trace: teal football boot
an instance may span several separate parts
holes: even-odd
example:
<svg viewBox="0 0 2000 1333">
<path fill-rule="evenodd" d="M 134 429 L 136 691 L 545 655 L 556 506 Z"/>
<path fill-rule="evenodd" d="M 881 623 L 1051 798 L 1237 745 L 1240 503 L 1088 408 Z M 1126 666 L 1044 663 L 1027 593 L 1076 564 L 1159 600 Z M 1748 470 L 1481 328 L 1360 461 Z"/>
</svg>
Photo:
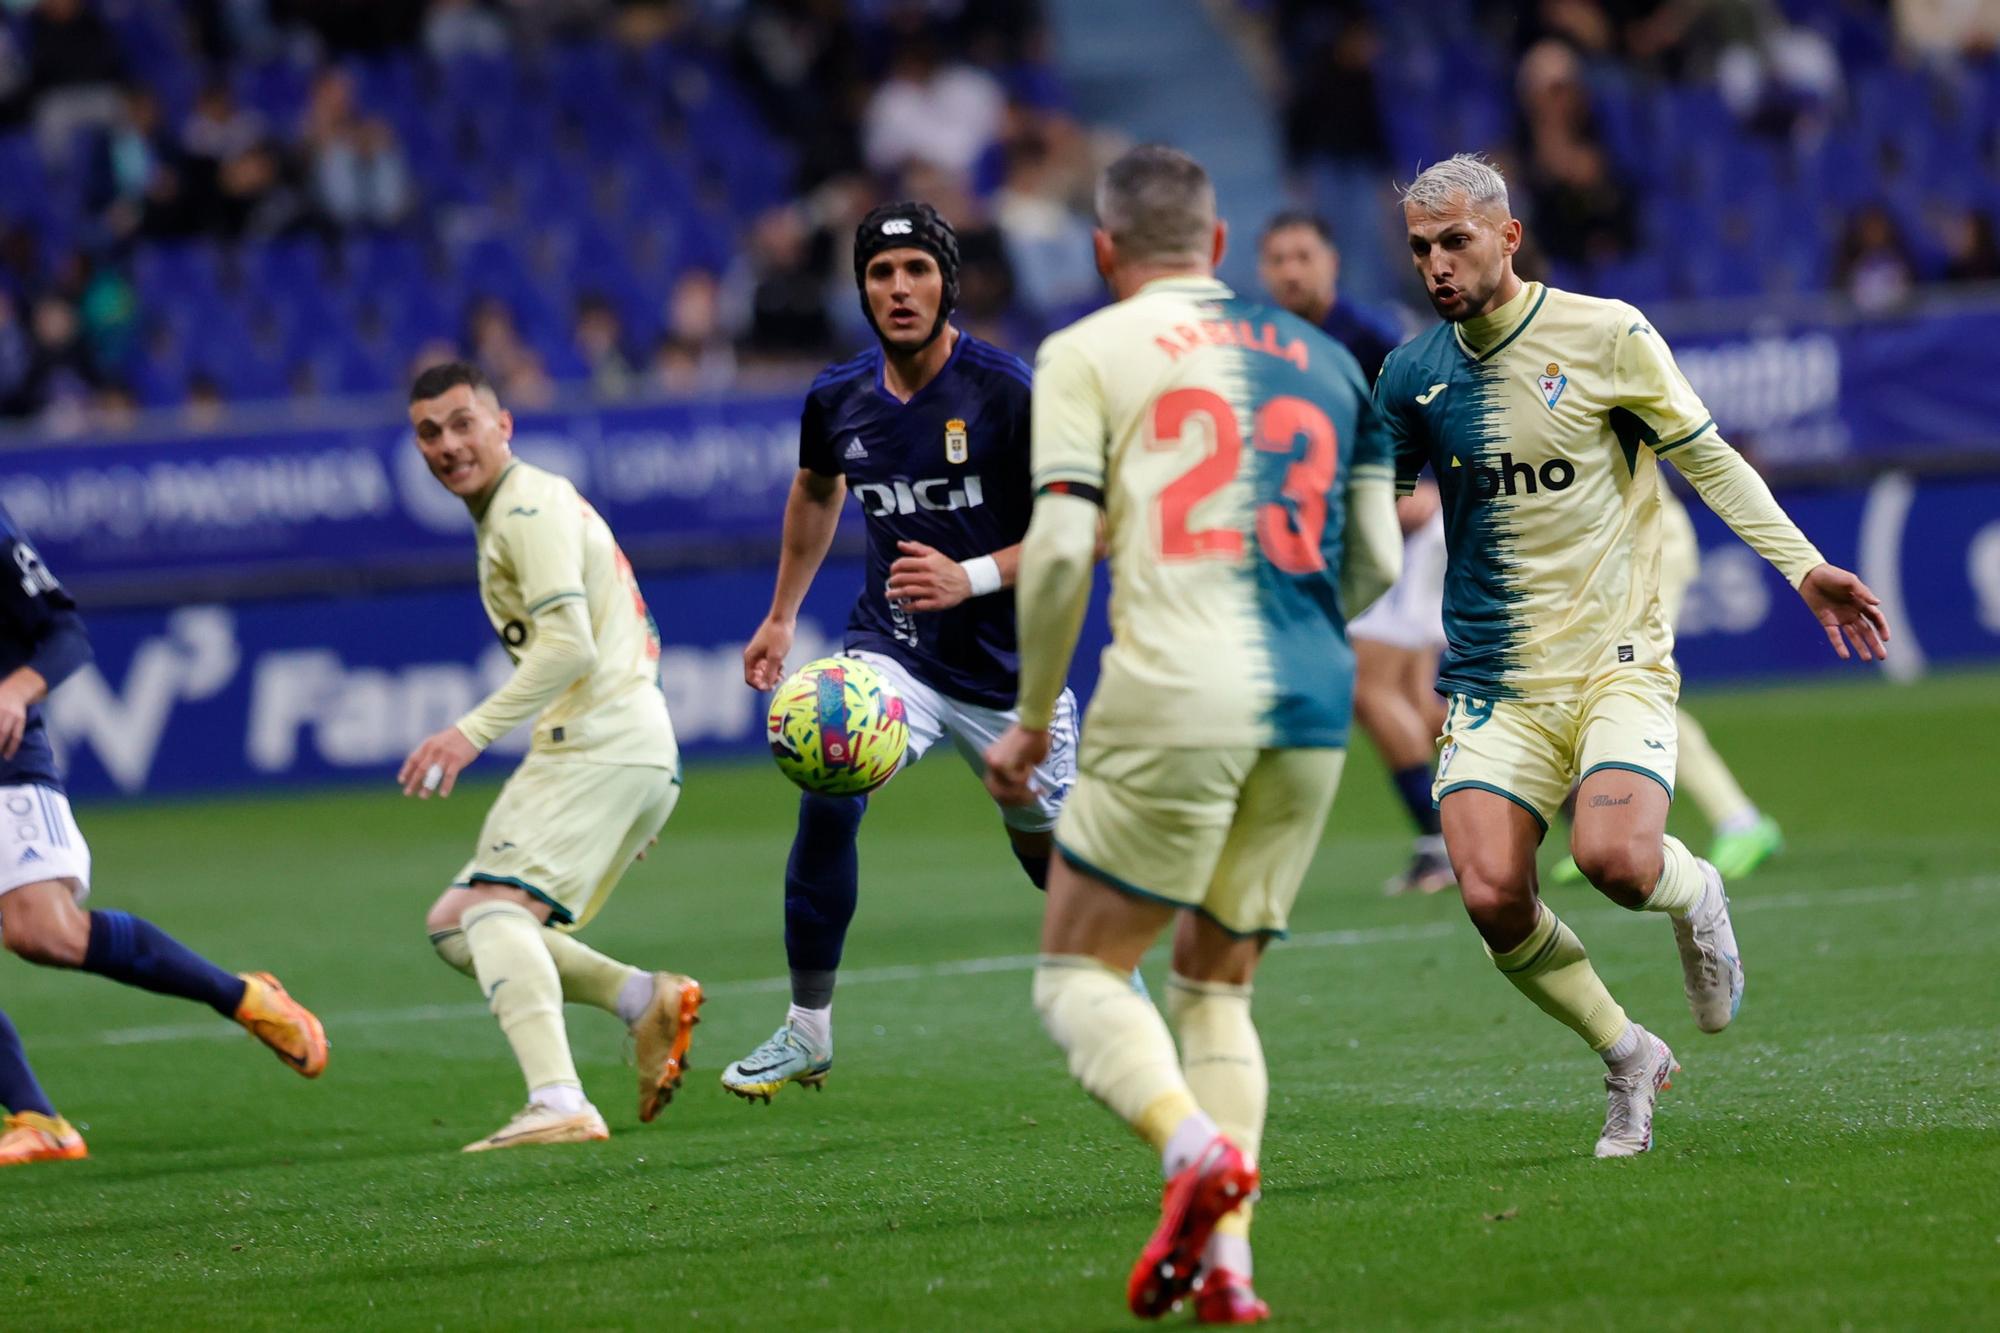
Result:
<svg viewBox="0 0 2000 1333">
<path fill-rule="evenodd" d="M 822 1087 L 832 1064 L 831 1052 L 813 1052 L 801 1036 L 787 1024 L 748 1055 L 730 1064 L 721 1075 L 722 1085 L 730 1092 L 749 1101 L 760 1100 L 768 1104 L 774 1094 L 788 1083 L 798 1083 L 818 1090 Z"/>
</svg>

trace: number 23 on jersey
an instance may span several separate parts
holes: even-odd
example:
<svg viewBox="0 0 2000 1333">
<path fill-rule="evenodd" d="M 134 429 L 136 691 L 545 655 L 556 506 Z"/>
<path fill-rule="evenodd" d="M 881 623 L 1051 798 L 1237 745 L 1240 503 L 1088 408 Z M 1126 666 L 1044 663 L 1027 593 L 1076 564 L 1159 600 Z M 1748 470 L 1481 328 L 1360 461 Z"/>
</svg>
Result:
<svg viewBox="0 0 2000 1333">
<path fill-rule="evenodd" d="M 1260 499 L 1254 508 L 1257 543 L 1266 561 L 1285 573 L 1304 576 L 1327 568 L 1321 544 L 1327 515 L 1327 497 L 1335 480 L 1338 441 L 1335 429 L 1325 412 L 1307 399 L 1280 395 L 1260 405 L 1253 424 L 1257 451 L 1291 457 L 1303 438 L 1304 455 L 1291 461 L 1285 472 L 1279 499 Z M 1243 439 L 1235 411 L 1226 399 L 1206 388 L 1178 388 L 1161 395 L 1152 408 L 1149 447 L 1160 450 L 1178 449 L 1189 418 L 1200 417 L 1208 421 L 1211 450 L 1191 468 L 1161 489 L 1156 500 L 1155 527 L 1161 558 L 1169 560 L 1240 560 L 1244 553 L 1244 533 L 1232 527 L 1192 528 L 1189 519 L 1197 506 L 1236 479 L 1243 461 Z"/>
</svg>

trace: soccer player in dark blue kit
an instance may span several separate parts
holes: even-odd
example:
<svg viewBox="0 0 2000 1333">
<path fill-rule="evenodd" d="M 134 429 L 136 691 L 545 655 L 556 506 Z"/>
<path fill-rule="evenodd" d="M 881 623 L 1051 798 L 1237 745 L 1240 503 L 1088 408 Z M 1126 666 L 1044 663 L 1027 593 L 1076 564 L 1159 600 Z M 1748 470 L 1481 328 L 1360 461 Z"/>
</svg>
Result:
<svg viewBox="0 0 2000 1333">
<path fill-rule="evenodd" d="M 41 703 L 48 692 L 91 659 L 91 648 L 76 606 L 4 510 L 0 508 L 0 812 L 0 940 L 7 950 L 32 963 L 88 971 L 143 989 L 203 1002 L 247 1028 L 299 1073 L 315 1078 L 326 1064 L 327 1044 L 319 1022 L 267 973 L 230 974 L 201 957 L 148 921 L 122 912 L 81 908 L 90 890 L 90 853 L 71 811 L 48 738 Z M 0 1019 L 0 1101 L 10 1112 L 0 1144 L 0 1165 L 85 1156 L 83 1140 L 53 1108 L 30 1072 L 12 1024 Z"/>
<path fill-rule="evenodd" d="M 983 752 L 1013 721 L 1017 660 L 1013 583 L 1032 506 L 1029 447 L 1030 370 L 1021 360 L 956 329 L 948 322 L 958 293 L 958 244 L 951 225 L 926 204 L 905 202 L 877 207 L 859 225 L 854 254 L 856 281 L 878 345 L 820 374 L 803 405 L 799 470 L 788 501 L 776 588 L 770 611 L 744 653 L 746 682 L 770 690 L 782 680 L 800 606 L 832 542 L 845 496 L 851 492 L 863 508 L 868 542 L 866 577 L 845 631 L 845 652 L 882 673 L 904 701 L 909 731 L 908 765 L 946 737 L 978 773 Z M 724 1071 L 722 1084 L 737 1095 L 766 1100 L 789 1082 L 820 1086 L 832 1062 L 831 1000 L 844 940 L 858 897 L 857 835 L 867 798 L 805 794 L 786 874 L 785 918 L 793 1000 L 785 1023 L 768 1041 Z M 1077 708 L 1065 691 L 1048 760 L 1037 773 L 1035 804 L 1002 810 L 1014 852 L 1037 887 L 1045 885 L 1053 825 L 1074 774 Z"/>
</svg>

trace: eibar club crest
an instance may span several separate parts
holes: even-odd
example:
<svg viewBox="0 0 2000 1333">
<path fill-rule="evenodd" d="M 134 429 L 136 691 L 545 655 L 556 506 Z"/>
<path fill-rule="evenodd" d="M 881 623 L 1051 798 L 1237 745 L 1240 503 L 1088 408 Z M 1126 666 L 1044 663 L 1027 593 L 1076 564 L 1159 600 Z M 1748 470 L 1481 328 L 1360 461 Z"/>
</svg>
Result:
<svg viewBox="0 0 2000 1333">
<path fill-rule="evenodd" d="M 957 418 L 946 421 L 945 434 L 946 457 L 949 463 L 956 464 L 965 464 L 969 458 L 968 435 L 965 420 Z"/>
<path fill-rule="evenodd" d="M 1567 376 L 1563 374 L 1558 363 L 1551 362 L 1546 365 L 1544 374 L 1538 380 L 1539 389 L 1549 409 L 1553 410 L 1565 390 L 1567 383 Z"/>
</svg>

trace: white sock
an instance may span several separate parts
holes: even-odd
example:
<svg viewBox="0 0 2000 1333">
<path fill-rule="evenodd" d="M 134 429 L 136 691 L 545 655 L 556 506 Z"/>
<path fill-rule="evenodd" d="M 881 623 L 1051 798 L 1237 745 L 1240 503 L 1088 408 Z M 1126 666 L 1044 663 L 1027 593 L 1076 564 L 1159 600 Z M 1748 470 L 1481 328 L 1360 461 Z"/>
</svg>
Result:
<svg viewBox="0 0 2000 1333">
<path fill-rule="evenodd" d="M 591 1107 L 580 1086 L 565 1084 L 549 1084 L 532 1090 L 530 1097 L 531 1102 L 562 1114 L 571 1115 L 583 1113 Z"/>
<path fill-rule="evenodd" d="M 1753 806 L 1749 806 L 1723 819 L 1716 825 L 1715 832 L 1719 835 L 1731 835 L 1745 833 L 1754 829 L 1762 818 L 1761 811 Z"/>
<path fill-rule="evenodd" d="M 1171 1134 L 1163 1155 L 1164 1174 L 1169 1179 L 1186 1168 L 1219 1133 L 1216 1123 L 1207 1113 L 1198 1110 L 1184 1118 Z"/>
<path fill-rule="evenodd" d="M 1416 854 L 1440 856 L 1447 855 L 1443 834 L 1434 835 L 1421 835 L 1414 840 L 1413 849 Z"/>
<path fill-rule="evenodd" d="M 650 1004 L 655 990 L 655 982 L 652 973 L 637 971 L 623 983 L 616 1000 L 616 1011 L 621 1020 L 629 1027 L 635 1025 L 643 1016 Z"/>
<path fill-rule="evenodd" d="M 829 1055 L 832 1050 L 831 1027 L 831 1006 L 811 1010 L 793 1003 L 788 1009 L 787 1024 L 807 1045 L 817 1055 Z"/>
<path fill-rule="evenodd" d="M 1607 1065 L 1615 1066 L 1630 1060 L 1640 1052 L 1641 1030 L 1637 1024 L 1628 1022 L 1623 1034 L 1608 1047 L 1604 1048 L 1600 1053 Z"/>
<path fill-rule="evenodd" d="M 1229 1234 L 1218 1230 L 1211 1235 L 1204 1252 L 1203 1267 L 1209 1271 L 1226 1270 L 1246 1278 L 1253 1276 L 1251 1246 L 1248 1236 Z"/>
</svg>

